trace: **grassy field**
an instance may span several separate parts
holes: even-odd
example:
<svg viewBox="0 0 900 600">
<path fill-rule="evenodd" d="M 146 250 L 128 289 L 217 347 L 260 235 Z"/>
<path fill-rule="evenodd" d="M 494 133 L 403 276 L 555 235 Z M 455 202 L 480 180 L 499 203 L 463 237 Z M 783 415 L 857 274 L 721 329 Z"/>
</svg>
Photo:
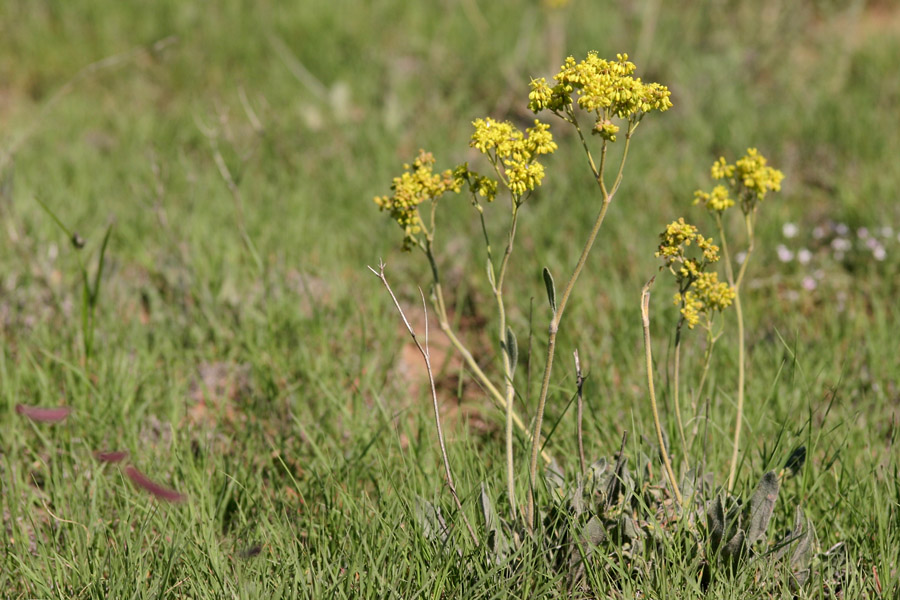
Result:
<svg viewBox="0 0 900 600">
<path fill-rule="evenodd" d="M 643 78 L 670 86 L 674 108 L 646 119 L 634 141 L 623 183 L 563 321 L 546 417 L 547 448 L 570 475 L 577 466 L 571 354 L 577 347 L 585 370 L 585 446 L 590 459 L 614 456 L 626 430 L 628 456 L 654 455 L 639 306 L 640 286 L 658 270 L 658 233 L 680 215 L 710 229 L 704 210 L 691 206 L 694 189 L 709 187 L 709 164 L 757 146 L 786 175 L 782 190 L 762 211 L 744 298 L 749 355 L 744 437 L 736 490 L 747 498 L 765 471 L 780 468 L 795 446 L 805 445 L 809 456 L 799 475 L 782 483 L 771 535 L 791 529 L 796 505 L 813 521 L 822 553 L 842 541 L 846 559 L 839 587 L 813 576 L 800 597 L 900 598 L 900 486 L 898 476 L 900 235 L 899 10 L 889 1 L 572 2 L 563 7 L 470 0 L 440 3 L 108 1 L 4 0 L 0 25 L 0 598 L 321 598 L 792 597 L 791 574 L 756 562 L 703 582 L 685 530 L 677 529 L 642 569 L 614 545 L 593 554 L 584 585 L 573 589 L 546 545 L 525 542 L 499 563 L 468 537 L 444 483 L 424 369 L 385 290 L 365 267 L 386 261 L 388 277 L 410 316 L 422 326 L 417 285 L 427 289 L 431 274 L 421 255 L 401 252 L 401 232 L 372 202 L 422 147 L 434 152 L 441 169 L 478 158 L 468 146 L 472 120 L 486 115 L 528 125 L 528 81 L 553 75 L 567 55 L 629 53 Z M 534 417 L 549 321 L 540 269 L 570 273 L 597 211 L 597 194 L 576 137 L 551 120 L 560 149 L 547 160 L 547 181 L 520 216 L 518 245 L 507 283 L 521 354 L 519 412 Z M 482 483 L 500 513 L 505 505 L 503 418 L 435 332 L 438 388 L 457 488 L 470 521 L 480 525 Z M 479 221 L 463 196 L 444 205 L 441 261 L 456 323 L 490 374 L 499 373 Z M 704 422 L 694 449 L 723 486 L 731 453 L 737 355 L 731 316 L 713 362 Z M 654 293 L 653 340 L 666 429 L 675 440 L 667 386 L 676 310 L 668 299 L 676 289 L 660 278 Z M 132 484 L 126 464 L 186 496 L 182 503 L 161 502 Z M 92 284 L 105 234 L 111 225 L 93 319 L 86 327 L 83 269 Z M 419 497 L 439 507 L 451 526 L 447 541 L 423 531 Z M 72 407 L 61 424 L 37 423 L 16 411 L 18 405 Z M 526 496 L 528 441 L 518 438 L 519 498 Z M 685 363 L 697 366 L 704 348 L 698 335 L 685 346 Z M 40 203 L 87 243 L 78 251 Z M 128 450 L 127 463 L 103 463 L 95 451 Z M 552 505 L 554 491 L 537 484 L 539 506 Z"/>
</svg>

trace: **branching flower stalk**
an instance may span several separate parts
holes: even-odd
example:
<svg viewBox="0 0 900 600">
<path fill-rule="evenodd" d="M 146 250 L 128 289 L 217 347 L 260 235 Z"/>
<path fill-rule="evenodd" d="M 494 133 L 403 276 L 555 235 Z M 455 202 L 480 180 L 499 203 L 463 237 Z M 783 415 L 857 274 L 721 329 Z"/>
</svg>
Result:
<svg viewBox="0 0 900 600">
<path fill-rule="evenodd" d="M 698 190 L 695 194 L 695 204 L 702 203 L 715 218 L 726 259 L 726 275 L 736 294 L 734 302 L 738 325 L 738 383 L 736 417 L 727 488 L 729 492 L 733 489 L 737 472 L 745 395 L 746 343 L 740 290 L 755 243 L 754 228 L 758 207 L 769 191 L 780 191 L 784 176 L 782 172 L 767 165 L 767 159 L 758 153 L 757 149 L 749 148 L 745 156 L 730 165 L 722 156 L 712 165 L 711 174 L 714 179 L 724 180 L 727 185 L 718 185 L 709 192 Z M 728 248 L 722 214 L 737 203 L 741 204 L 748 245 L 739 272 L 735 278 L 731 254 Z"/>
<path fill-rule="evenodd" d="M 445 476 L 448 487 L 475 545 L 479 545 L 478 538 L 464 511 L 452 477 L 452 473 L 441 424 L 439 406 L 430 359 L 430 353 L 428 349 L 428 333 L 427 310 L 425 308 L 425 338 L 424 347 L 420 342 L 414 330 L 405 315 L 384 274 L 385 264 L 381 262 L 377 271 L 373 268 L 369 267 L 373 274 L 381 280 L 392 299 L 411 337 L 424 360 L 430 385 L 436 429 L 445 472 Z M 425 297 L 419 290 L 422 296 L 423 308 L 425 307 Z"/>
<path fill-rule="evenodd" d="M 420 248 L 429 260 L 433 277 L 432 298 L 441 328 L 494 402 L 506 411 L 507 479 L 512 510 L 515 516 L 514 473 L 511 423 L 527 430 L 512 405 L 515 394 L 513 381 L 515 362 L 514 336 L 506 323 L 506 310 L 503 297 L 503 282 L 514 242 L 518 211 L 526 195 L 540 185 L 544 176 L 543 166 L 534 158 L 557 149 L 546 125 L 538 121 L 523 134 L 510 123 L 478 118 L 470 144 L 487 156 L 497 176 L 496 180 L 474 173 L 466 165 L 438 174 L 432 172 L 433 156 L 422 151 L 412 166 L 405 165 L 403 175 L 394 178 L 393 195 L 374 198 L 375 202 L 404 229 L 404 249 Z M 547 109 L 574 127 L 583 146 L 593 176 L 600 188 L 602 199 L 598 213 L 581 254 L 557 304 L 554 288 L 551 295 L 552 318 L 549 328 L 548 352 L 533 431 L 525 431 L 531 445 L 529 468 L 529 495 L 525 522 L 530 529 L 534 521 L 534 487 L 537 476 L 537 458 L 540 453 L 549 460 L 542 447 L 541 433 L 559 326 L 569 299 L 621 182 L 632 136 L 645 115 L 653 111 L 663 112 L 672 106 L 669 90 L 658 83 L 645 83 L 632 75 L 636 67 L 622 54 L 612 61 L 601 59 L 593 51 L 579 64 L 570 56 L 555 77 L 556 83 L 552 88 L 544 79 L 532 81 L 528 107 L 536 113 Z M 498 308 L 499 334 L 505 384 L 502 392 L 489 379 L 450 327 L 434 251 L 435 211 L 438 198 L 448 191 L 457 192 L 467 182 L 481 217 L 488 251 L 488 275 Z M 506 249 L 497 273 L 490 251 L 490 242 L 478 197 L 493 201 L 500 183 L 510 191 L 512 209 Z M 626 123 L 624 146 L 618 168 L 610 187 L 605 180 L 608 145 L 615 142 L 620 128 L 613 120 Z M 595 162 L 575 112 L 575 103 L 594 118 L 593 133 L 602 139 L 599 164 Z M 428 225 L 421 217 L 418 206 L 427 200 L 432 203 Z M 546 272 L 548 291 L 552 286 L 552 277 Z"/>
<path fill-rule="evenodd" d="M 621 183 L 631 138 L 644 116 L 651 111 L 664 111 L 672 106 L 669 90 L 656 82 L 647 84 L 632 76 L 636 66 L 627 60 L 627 55 L 618 55 L 616 61 L 606 61 L 593 52 L 578 64 L 570 56 L 555 77 L 556 85 L 551 87 L 544 78 L 532 81 L 529 108 L 536 113 L 547 109 L 574 127 L 582 144 L 593 175 L 600 188 L 602 199 L 601 206 L 582 251 L 558 303 L 551 298 L 552 319 L 549 326 L 547 355 L 535 420 L 529 469 L 530 485 L 525 525 L 532 529 L 534 522 L 534 488 L 537 478 L 537 457 L 540 450 L 541 432 L 556 348 L 556 340 L 560 323 L 569 299 L 604 221 L 610 204 Z M 620 128 L 614 123 L 613 118 L 627 121 L 623 152 L 612 187 L 607 187 L 605 180 L 606 161 L 609 144 L 615 142 Z M 593 133 L 602 139 L 599 167 L 595 162 L 576 115 L 574 107 L 575 103 L 594 117 Z M 573 100 L 572 92 L 577 94 L 577 100 Z"/>
</svg>

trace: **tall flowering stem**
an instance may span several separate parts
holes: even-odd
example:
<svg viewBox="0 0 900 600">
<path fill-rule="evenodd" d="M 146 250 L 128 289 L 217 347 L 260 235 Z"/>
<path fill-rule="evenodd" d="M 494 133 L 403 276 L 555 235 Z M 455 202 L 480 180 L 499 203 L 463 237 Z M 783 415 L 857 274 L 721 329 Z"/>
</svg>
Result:
<svg viewBox="0 0 900 600">
<path fill-rule="evenodd" d="M 600 189 L 602 198 L 599 211 L 578 260 L 559 300 L 553 308 L 553 315 L 549 326 L 547 355 L 533 431 L 531 438 L 532 446 L 529 470 L 530 483 L 525 525 L 532 529 L 534 524 L 534 487 L 537 480 L 537 457 L 540 450 L 541 432 L 556 348 L 556 341 L 561 320 L 572 292 L 605 219 L 609 207 L 621 183 L 631 139 L 637 127 L 646 114 L 653 111 L 664 111 L 672 106 L 669 90 L 658 83 L 644 83 L 633 75 L 636 66 L 627 60 L 627 55 L 618 55 L 615 61 L 606 61 L 592 51 L 583 61 L 577 63 L 573 57 L 568 57 L 555 78 L 557 84 L 551 87 L 544 78 L 532 81 L 529 106 L 535 113 L 547 109 L 574 127 L 583 146 L 592 174 Z M 616 141 L 621 128 L 613 119 L 626 122 L 625 141 L 621 159 L 612 185 L 608 186 L 605 180 L 608 145 Z M 595 161 L 577 118 L 575 104 L 581 109 L 591 114 L 594 120 L 592 133 L 602 138 L 599 166 Z"/>
<path fill-rule="evenodd" d="M 695 191 L 695 204 L 702 203 L 715 218 L 726 260 L 725 264 L 728 281 L 735 291 L 734 305 L 738 324 L 738 383 L 736 417 L 734 429 L 733 444 L 728 480 L 728 492 L 733 489 L 736 478 L 739 457 L 745 395 L 746 353 L 745 329 L 741 301 L 741 288 L 755 243 L 754 228 L 758 207 L 770 191 L 780 191 L 784 176 L 782 172 L 767 165 L 767 160 L 754 148 L 749 148 L 745 156 L 730 165 L 722 156 L 712 165 L 711 174 L 714 179 L 723 180 L 726 185 L 718 185 L 709 192 Z M 728 246 L 722 214 L 736 204 L 741 207 L 747 239 L 747 247 L 744 258 L 736 278 Z"/>
<path fill-rule="evenodd" d="M 685 458 L 689 456 L 680 405 L 680 353 L 683 327 L 686 323 L 689 329 L 693 329 L 700 322 L 701 314 L 706 316 L 706 327 L 710 332 L 712 313 L 721 311 L 730 306 L 736 295 L 733 287 L 718 280 L 718 274 L 709 268 L 719 261 L 719 249 L 712 240 L 701 235 L 695 226 L 688 224 L 681 218 L 667 226 L 660 236 L 661 241 L 656 256 L 664 261 L 663 267 L 675 275 L 678 291 L 674 297 L 675 304 L 680 306 L 680 316 L 676 329 L 674 349 L 674 409 Z M 697 249 L 696 256 L 690 256 L 688 250 L 692 245 Z"/>
<path fill-rule="evenodd" d="M 495 198 L 498 182 L 469 170 L 466 164 L 457 169 L 458 176 L 466 180 L 472 193 L 472 202 L 479 214 L 485 239 L 488 279 L 497 305 L 499 346 L 501 350 L 505 390 L 505 434 L 507 485 L 512 520 L 517 518 L 513 435 L 515 387 L 514 374 L 518 353 L 515 335 L 507 324 L 503 287 L 516 237 L 519 209 L 536 186 L 541 184 L 544 174 L 543 165 L 536 160 L 538 156 L 552 153 L 557 147 L 549 131 L 549 126 L 538 121 L 524 134 L 508 122 L 500 122 L 489 118 L 476 120 L 470 145 L 485 154 L 499 181 L 509 192 L 511 212 L 506 244 L 498 269 L 496 269 L 487 227 L 484 218 L 484 210 L 478 198 L 486 198 L 489 203 Z"/>
</svg>

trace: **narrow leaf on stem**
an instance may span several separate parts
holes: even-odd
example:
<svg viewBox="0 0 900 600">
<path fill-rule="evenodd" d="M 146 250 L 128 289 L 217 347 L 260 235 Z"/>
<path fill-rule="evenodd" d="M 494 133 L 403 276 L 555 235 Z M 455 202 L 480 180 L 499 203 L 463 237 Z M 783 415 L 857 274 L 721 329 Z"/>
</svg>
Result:
<svg viewBox="0 0 900 600">
<path fill-rule="evenodd" d="M 510 377 L 514 375 L 517 364 L 518 355 L 517 340 L 515 335 L 511 328 L 507 327 L 506 332 L 506 350 L 509 367 Z"/>
<path fill-rule="evenodd" d="M 556 292 L 553 278 L 548 268 L 544 266 L 542 273 L 547 292 L 549 304 L 553 313 L 556 314 L 557 310 L 556 299 Z"/>
</svg>

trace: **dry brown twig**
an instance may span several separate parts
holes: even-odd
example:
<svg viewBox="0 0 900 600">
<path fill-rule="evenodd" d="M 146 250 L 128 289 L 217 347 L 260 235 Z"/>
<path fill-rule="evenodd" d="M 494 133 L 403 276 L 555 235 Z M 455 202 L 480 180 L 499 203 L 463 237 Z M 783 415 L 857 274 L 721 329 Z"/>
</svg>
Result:
<svg viewBox="0 0 900 600">
<path fill-rule="evenodd" d="M 419 289 L 423 304 L 423 310 L 425 314 L 425 328 L 424 347 L 420 342 L 413 328 L 405 315 L 384 274 L 385 263 L 380 260 L 378 271 L 370 266 L 369 270 L 382 281 L 393 301 L 400 315 L 407 330 L 424 360 L 430 385 L 435 423 L 440 449 L 443 461 L 446 481 L 461 516 L 476 546 L 480 545 L 478 538 L 464 511 L 453 480 L 449 459 L 446 448 L 440 417 L 439 407 L 428 347 L 428 327 L 427 308 L 424 295 L 420 287 Z"/>
</svg>

